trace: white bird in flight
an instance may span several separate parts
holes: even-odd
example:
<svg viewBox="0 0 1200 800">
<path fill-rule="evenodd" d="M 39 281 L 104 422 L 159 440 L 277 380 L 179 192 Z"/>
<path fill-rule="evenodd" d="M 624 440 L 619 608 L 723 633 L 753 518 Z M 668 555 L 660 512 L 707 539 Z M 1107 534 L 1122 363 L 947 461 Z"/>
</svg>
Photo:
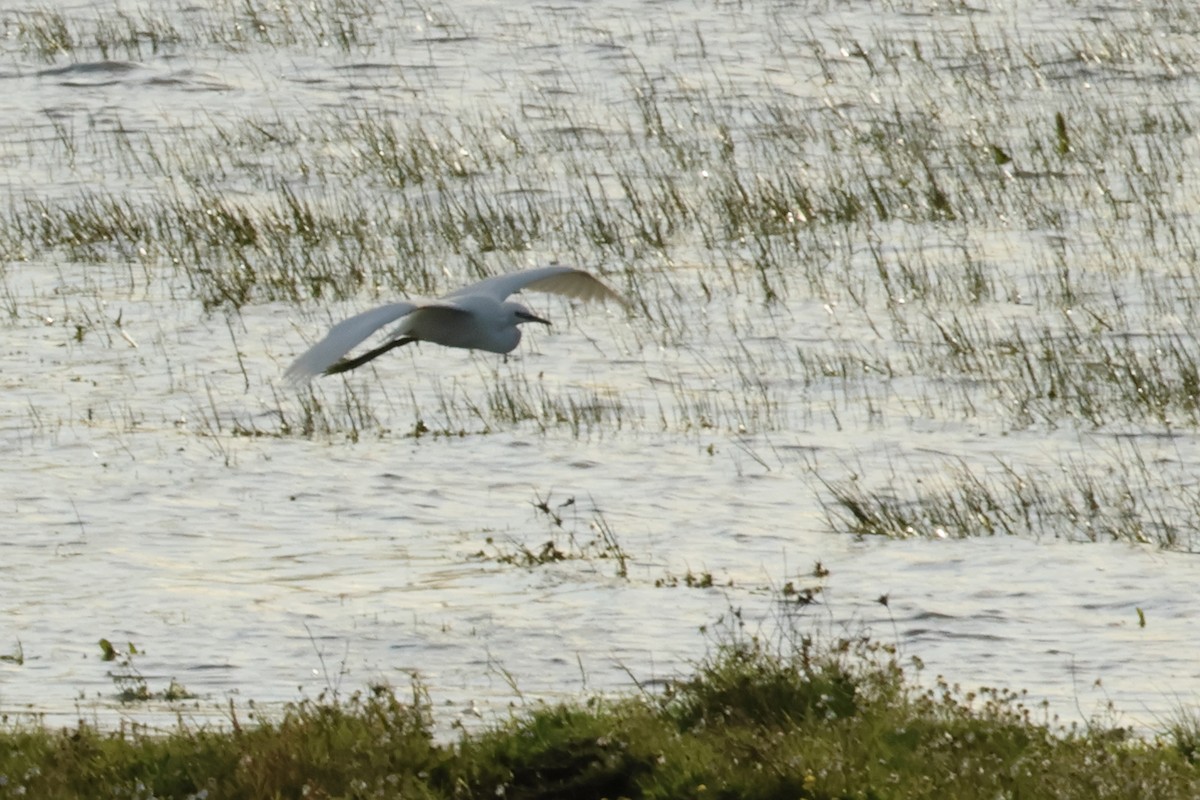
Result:
<svg viewBox="0 0 1200 800">
<path fill-rule="evenodd" d="M 586 301 L 612 299 L 624 304 L 624 298 L 586 271 L 564 266 L 548 266 L 489 278 L 454 291 L 436 300 L 402 301 L 373 308 L 336 324 L 323 338 L 295 360 L 285 372 L 285 378 L 296 383 L 303 383 L 320 374 L 331 375 L 352 370 L 397 347 L 416 341 L 427 341 L 450 347 L 478 349 L 503 355 L 515 349 L 521 338 L 520 323 L 535 322 L 550 325 L 549 321 L 536 315 L 522 304 L 507 299 L 512 293 L 527 289 L 549 292 Z M 343 357 L 352 349 L 381 328 L 399 320 L 384 343 L 354 358 Z"/>
</svg>

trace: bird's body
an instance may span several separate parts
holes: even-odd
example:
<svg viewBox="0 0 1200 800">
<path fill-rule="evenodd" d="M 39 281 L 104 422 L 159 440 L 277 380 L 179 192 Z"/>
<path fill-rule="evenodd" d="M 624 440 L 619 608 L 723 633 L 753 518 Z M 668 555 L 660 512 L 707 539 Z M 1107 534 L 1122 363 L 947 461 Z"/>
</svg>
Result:
<svg viewBox="0 0 1200 800">
<path fill-rule="evenodd" d="M 501 354 L 514 350 L 521 339 L 520 324 L 528 322 L 550 323 L 519 303 L 507 299 L 512 293 L 526 289 L 555 293 L 583 300 L 622 300 L 612 289 L 585 271 L 563 266 L 551 266 L 492 277 L 454 291 L 436 300 L 391 303 L 369 310 L 336 324 L 324 338 L 296 359 L 284 374 L 289 380 L 302 382 L 320 374 L 334 374 L 356 368 L 394 348 L 415 341 L 425 341 L 458 348 L 475 349 Z M 385 343 L 353 359 L 343 358 L 347 353 L 381 328 L 397 322 Z"/>
</svg>

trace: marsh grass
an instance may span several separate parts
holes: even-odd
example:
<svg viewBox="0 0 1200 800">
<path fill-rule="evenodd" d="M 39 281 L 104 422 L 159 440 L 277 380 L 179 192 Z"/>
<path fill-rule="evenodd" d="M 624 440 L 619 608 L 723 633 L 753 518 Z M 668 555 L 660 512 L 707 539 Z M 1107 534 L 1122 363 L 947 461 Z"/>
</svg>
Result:
<svg viewBox="0 0 1200 800">
<path fill-rule="evenodd" d="M 101 650 L 101 660 L 112 666 L 107 673 L 117 691 L 116 699 L 125 704 L 146 702 L 154 700 L 169 702 L 176 702 L 196 698 L 182 684 L 172 678 L 165 689 L 157 691 L 152 690 L 148 680 L 136 665 L 136 661 L 144 653 L 131 642 L 124 648 L 119 649 L 106 638 L 101 638 L 98 643 Z"/>
<path fill-rule="evenodd" d="M 297 47 L 335 47 L 344 52 L 355 52 L 381 44 L 380 30 L 391 31 L 396 23 L 386 6 L 366 0 L 326 0 L 318 6 L 290 6 L 252 0 L 223 0 L 209 7 L 191 8 L 183 21 L 174 9 L 161 7 L 145 8 L 132 12 L 121 9 L 93 15 L 71 15 L 52 8 L 12 11 L 0 17 L 14 45 L 23 52 L 51 63 L 62 57 L 143 60 L 184 49 L 215 45 L 236 49 Z"/>
<path fill-rule="evenodd" d="M 1138 448 L 1126 444 L 1099 458 L 1084 462 L 1068 458 L 1051 471 L 999 461 L 988 469 L 953 459 L 939 466 L 893 470 L 881 485 L 856 469 L 849 478 L 833 481 L 820 471 L 813 475 L 824 490 L 821 500 L 830 529 L 861 536 L 960 538 L 987 536 L 1034 536 L 1080 542 L 1122 541 L 1190 552 L 1200 546 L 1193 532 L 1200 526 L 1200 488 L 1188 475 L 1171 475 L 1161 463 L 1151 463 Z"/>
<path fill-rule="evenodd" d="M 738 103 L 639 66 L 629 70 L 628 100 L 605 124 L 581 122 L 576 107 L 546 108 L 551 124 L 507 116 L 401 118 L 372 107 L 322 109 L 301 119 L 254 112 L 207 126 L 153 130 L 60 128 L 56 141 L 72 153 L 113 154 L 136 189 L 97 189 L 66 197 L 27 193 L 0 214 L 0 241 L 13 256 L 139 264 L 142 282 L 182 275 L 204 310 L 229 312 L 276 299 L 309 306 L 352 298 L 435 294 L 465 280 L 526 265 L 527 253 L 551 251 L 578 264 L 608 264 L 643 319 L 638 336 L 677 344 L 695 337 L 693 307 L 730 294 L 768 309 L 811 295 L 878 337 L 878 346 L 848 337 L 815 359 L 802 348 L 789 366 L 779 344 L 726 352 L 704 370 L 720 387 L 714 392 L 680 379 L 672 396 L 655 398 L 664 413 L 616 407 L 607 397 L 564 395 L 518 379 L 447 412 L 443 431 L 462 430 L 473 415 L 486 430 L 524 422 L 581 433 L 660 419 L 671 430 L 787 431 L 794 423 L 795 392 L 762 379 L 787 369 L 809 386 L 866 374 L 916 383 L 932 373 L 956 379 L 947 396 L 910 399 L 925 414 L 1003 417 L 1011 428 L 1125 422 L 1195 427 L 1200 407 L 1195 343 L 1185 331 L 1156 331 L 1156 319 L 1193 313 L 1195 237 L 1180 223 L 1180 195 L 1167 183 L 1186 161 L 1187 126 L 1164 110 L 1175 95 L 1171 85 L 1156 86 L 1164 101 L 1134 118 L 1117 106 L 1088 111 L 1059 96 L 1064 76 L 1046 73 L 1054 51 L 998 35 L 988 57 L 1023 56 L 1005 71 L 980 56 L 978 39 L 952 36 L 940 42 L 936 59 L 884 36 L 872 50 L 873 70 L 889 67 L 888 105 L 859 96 L 847 63 L 833 63 L 835 110 L 783 102 L 767 90 Z M 41 51 L 87 48 L 96 37 L 120 47 L 122 25 L 162 41 L 225 36 L 266 48 L 310 47 L 307 13 L 245 4 L 235 10 L 245 30 L 215 32 L 197 15 L 189 32 L 130 18 L 87 33 L 58 11 L 17 16 L 18 39 Z M 880 389 L 865 384 L 819 415 L 842 425 L 847 411 L 866 398 L 878 419 Z M 930 118 L 933 84 L 977 116 Z M 1005 101 L 1027 77 L 1045 83 L 1045 102 L 1015 106 Z M 306 412 L 280 430 L 307 436 L 328 427 Z M 330 18 L 372 19 L 370 9 L 335 4 Z M 710 264 L 663 279 L 655 264 Z M 1119 183 L 1099 165 L 1126 164 Z M 1084 220 L 1096 232 L 1091 240 L 1072 234 Z M 1160 268 L 1143 255 L 1144 246 L 1168 260 Z M 1130 208 L 1129 196 L 1145 201 L 1140 214 Z M 1035 270 L 1016 265 L 1031 255 Z"/>
<path fill-rule="evenodd" d="M 471 404 L 480 419 L 491 425 L 502 424 L 507 427 L 517 423 L 530 422 L 543 432 L 555 428 L 568 430 L 576 438 L 592 432 L 609 432 L 621 429 L 624 411 L 621 399 L 615 392 L 601 392 L 594 389 L 556 389 L 549 386 L 542 375 L 533 383 L 524 375 L 517 375 L 490 383 L 487 391 L 486 410 Z"/>
<path fill-rule="evenodd" d="M 1195 125 L 1185 112 L 1194 75 L 1176 39 L 1160 31 L 1195 14 L 1176 2 L 1133 25 L 1100 19 L 1087 39 L 1026 30 L 1004 14 L 968 27 L 954 14 L 934 14 L 937 36 L 920 37 L 831 26 L 802 29 L 780 12 L 764 58 L 776 65 L 755 85 L 723 73 L 698 81 L 682 67 L 648 66 L 630 47 L 613 56 L 609 94 L 543 93 L 520 113 L 483 104 L 450 110 L 413 85 L 408 114 L 381 100 L 303 109 L 243 109 L 194 123 L 105 120 L 88 126 L 59 115 L 7 151 L 76 186 L 87 165 L 109 168 L 123 181 L 70 191 L 26 184 L 0 211 L 0 246 L 9 259 L 124 265 L 131 296 L 161 282 L 205 313 L 235 316 L 274 300 L 293 304 L 312 336 L 330 321 L 330 307 L 363 306 L 399 295 L 435 295 L 469 280 L 552 258 L 595 268 L 629 297 L 636 314 L 609 322 L 615 349 L 650 362 L 640 389 L 497 371 L 393 398 L 373 374 L 274 394 L 266 412 L 233 412 L 208 380 L 193 388 L 201 435 L 231 463 L 228 436 L 293 436 L 352 442 L 368 437 L 478 435 L 513 429 L 586 438 L 646 430 L 716 437 L 766 470 L 783 464 L 768 453 L 783 436 L 962 420 L 1011 436 L 1059 431 L 1192 432 L 1200 425 L 1200 350 L 1186 322 L 1200 313 L 1200 242 L 1189 222 Z M 1062 536 L 1082 540 L 1124 538 L 1190 550 L 1197 505 L 1189 482 L 1172 498 L 1135 459 L 1110 477 L 1081 468 L 1079 460 L 1050 475 L 1006 461 L 996 469 L 953 467 L 930 483 L 899 482 L 884 490 L 814 472 L 834 528 L 867 534 Z M 398 9 L 358 0 L 324 0 L 310 8 L 233 1 L 182 15 L 150 10 L 101 16 L 42 8 L 3 15 L 10 47 L 58 67 L 129 57 L 157 76 L 166 53 L 220 46 L 240 55 L 310 53 L 329 48 L 386 65 L 398 41 L 435 49 L 478 36 L 452 9 L 435 4 Z M 77 339 L 120 347 L 108 318 L 81 307 L 71 317 Z M 1128 103 L 1092 92 L 1098 77 L 1146 102 Z M 672 43 L 685 55 L 703 51 L 697 30 Z M 6 271 L 6 312 L 14 320 L 23 314 Z M 818 88 L 802 77 L 809 68 L 823 77 Z"/>
<path fill-rule="evenodd" d="M 1200 787 L 1194 762 L 1195 721 L 1183 719 L 1153 740 L 1132 738 L 1121 728 L 1061 726 L 1018 692 L 986 688 L 970 692 L 938 679 L 931 688 L 919 688 L 889 648 L 864 638 L 832 639 L 821 645 L 807 637 L 785 651 L 743 634 L 719 644 L 691 675 L 671 681 L 663 692 L 534 707 L 490 728 L 444 743 L 434 738 L 431 700 L 418 684 L 406 701 L 384 686 L 339 700 L 302 700 L 275 716 L 229 708 L 225 726 L 198 726 L 182 718 L 168 731 L 132 726 L 104 732 L 85 723 L 57 730 L 9 719 L 0 731 L 0 793 L 30 797 L 124 796 L 253 798 L 271 796 L 477 798 L 626 797 L 893 797 L 986 798 L 1016 796 L 1099 799 L 1136 797 L 1193 798 Z"/>
<path fill-rule="evenodd" d="M 339 438 L 354 442 L 367 433 L 378 436 L 388 432 L 381 424 L 378 415 L 378 407 L 371 402 L 373 396 L 367 388 L 344 383 L 339 393 L 335 391 L 332 398 L 311 388 L 298 396 L 295 408 L 281 402 L 279 409 L 294 408 L 290 413 L 281 411 L 277 427 L 266 427 L 265 435 L 288 436 L 298 434 L 304 437 Z M 264 435 L 263 430 L 256 427 L 238 428 L 247 435 Z"/>
<path fill-rule="evenodd" d="M 475 559 L 526 567 L 536 567 L 571 561 L 594 563 L 606 562 L 615 566 L 616 577 L 628 578 L 630 556 L 620 543 L 616 533 L 602 511 L 592 502 L 591 519 L 584 523 L 577 513 L 576 500 L 573 496 L 551 506 L 551 494 L 544 498 L 535 494 L 534 508 L 547 524 L 547 539 L 539 544 L 532 546 L 514 536 L 500 538 L 493 534 L 486 537 L 485 547 L 474 554 Z"/>
<path fill-rule="evenodd" d="M 397 116 L 375 107 L 327 108 L 299 117 L 254 112 L 201 127 L 62 129 L 56 140 L 71 151 L 114 155 L 136 188 L 62 197 L 20 196 L 0 219 L 0 242 L 23 257 L 137 261 L 152 274 L 182 271 L 203 307 L 235 309 L 270 300 L 309 304 L 377 294 L 432 294 L 483 274 L 523 266 L 529 252 L 551 252 L 577 263 L 615 265 L 648 326 L 671 330 L 687 324 L 682 303 L 731 292 L 768 306 L 809 295 L 852 310 L 894 347 L 917 375 L 947 368 L 995 381 L 1013 425 L 1106 424 L 1117 418 L 1196 422 L 1194 345 L 1187 337 L 1151 338 L 1145 348 L 1130 345 L 1162 311 L 1194 302 L 1196 237 L 1183 225 L 1181 181 L 1190 133 L 1172 82 L 1154 83 L 1152 103 L 1135 112 L 1120 104 L 1085 104 L 1070 92 L 1073 62 L 1122 75 L 1139 58 L 1173 76 L 1181 57 L 1143 24 L 1129 31 L 1105 26 L 1100 42 L 1121 42 L 1120 51 L 1050 38 L 1021 39 L 1003 29 L 967 31 L 953 27 L 928 50 L 882 33 L 868 46 L 846 30 L 851 57 L 827 58 L 811 31 L 797 38 L 829 77 L 828 97 L 786 101 L 767 86 L 737 99 L 634 61 L 626 65 L 625 102 L 604 110 L 545 104 L 545 121 L 499 114 Z M 325 0 L 319 12 L 250 2 L 174 19 L 143 12 L 91 19 L 45 9 L 11 16 L 15 40 L 40 54 L 97 52 L 218 43 L 274 51 L 349 42 L 375 26 L 374 47 L 400 22 L 374 3 Z M 474 36 L 446 7 L 403 10 L 450 41 Z M 994 325 L 995 311 L 1012 302 L 1031 304 L 1046 323 L 1007 331 Z M 652 264 L 711 264 L 692 279 L 651 284 Z M 1098 332 L 1061 325 L 1055 316 L 1076 305 L 1076 318 L 1103 321 Z M 1149 299 L 1143 310 L 1120 305 L 1131 294 Z M 988 411 L 974 394 L 964 403 L 977 414 Z M 962 116 L 928 112 L 960 103 Z M 1031 82 L 1042 92 L 1016 103 Z M 712 414 L 686 413 L 700 428 Z"/>
<path fill-rule="evenodd" d="M 8 663 L 18 666 L 22 666 L 25 660 L 23 647 L 19 638 L 10 652 L 4 653 L 0 653 L 0 662 Z"/>
<path fill-rule="evenodd" d="M 688 568 L 681 577 L 669 572 L 654 580 L 654 585 L 658 588 L 669 588 L 682 587 L 698 589 L 710 589 L 717 585 L 717 581 L 709 570 L 701 570 L 694 572 Z"/>
</svg>

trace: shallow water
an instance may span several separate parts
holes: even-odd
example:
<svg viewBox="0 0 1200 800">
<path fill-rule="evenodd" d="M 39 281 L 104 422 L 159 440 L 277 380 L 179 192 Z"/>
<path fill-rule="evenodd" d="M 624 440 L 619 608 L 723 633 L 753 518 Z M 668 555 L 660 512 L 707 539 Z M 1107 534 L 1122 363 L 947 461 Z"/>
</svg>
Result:
<svg viewBox="0 0 1200 800">
<path fill-rule="evenodd" d="M 929 529 L 910 539 L 860 539 L 832 529 L 825 482 L 855 479 L 886 492 L 938 481 L 959 463 L 987 475 L 1015 468 L 1052 476 L 1070 461 L 1109 475 L 1135 456 L 1157 467 L 1165 492 L 1197 463 L 1195 426 L 1018 424 L 982 374 L 979 387 L 955 375 L 844 373 L 837 363 L 847 352 L 899 366 L 910 356 L 903 330 L 880 322 L 884 301 L 863 243 L 847 243 L 869 300 L 857 308 L 834 273 L 829 297 L 812 297 L 795 277 L 772 305 L 757 297 L 755 272 L 694 249 L 673 260 L 639 259 L 640 290 L 662 318 L 531 298 L 557 325 L 531 334 L 511 359 L 411 346 L 345 384 L 327 380 L 315 389 L 339 428 L 307 439 L 280 430 L 279 416 L 297 414 L 297 392 L 280 381 L 283 369 L 330 321 L 376 301 L 372 294 L 299 306 L 272 300 L 207 311 L 186 276 L 152 255 L 98 263 L 42 258 L 6 244 L 0 437 L 9 455 L 0 471 L 6 506 L 0 539 L 0 653 L 24 656 L 0 663 L 0 709 L 62 719 L 170 719 L 165 703 L 122 705 L 97 640 L 136 644 L 133 665 L 154 692 L 174 679 L 196 695 L 186 713 L 218 716 L 227 699 L 268 704 L 419 677 L 445 726 L 539 700 L 621 689 L 687 673 L 739 610 L 749 628 L 777 637 L 786 582 L 823 589 L 795 624 L 830 635 L 868 631 L 958 684 L 1021 687 L 1068 721 L 1104 716 L 1149 730 L 1200 693 L 1194 633 L 1195 550 L 1095 541 L 1066 525 L 1008 538 Z M 195 147 L 194 132 L 266 116 L 299 125 L 362 106 L 452 127 L 499 110 L 540 129 L 589 128 L 600 142 L 629 127 L 630 87 L 643 73 L 667 95 L 716 97 L 737 109 L 746 96 L 780 98 L 819 115 L 888 90 L 896 75 L 856 84 L 854 44 L 886 30 L 920 36 L 935 59 L 938 37 L 976 23 L 1028 45 L 1096 37 L 1097 22 L 1055 14 L 963 15 L 897 8 L 882 22 L 835 6 L 802 22 L 784 6 L 757 9 L 669 2 L 523 9 L 430 7 L 425 14 L 378 11 L 355 48 L 324 45 L 302 25 L 272 47 L 195 42 L 135 59 L 86 51 L 42 60 L 9 37 L 0 73 L 10 107 L 0 140 L 11 200 L 55 201 L 89 192 L 163 191 L 166 182 L 137 167 L 138 153 Z M 1019 287 L 984 309 L 989 325 L 1065 326 L 1039 302 L 1041 237 L 1002 228 L 978 233 L 997 283 Z M 319 196 L 320 181 L 286 173 L 292 155 L 229 150 L 222 188 L 253 198 L 258 160 Z M 508 420 L 490 404 L 508 393 L 539 407 L 574 402 L 596 412 L 584 421 Z M 954 251 L 955 232 L 936 227 L 888 240 L 894 253 Z M 553 540 L 575 558 L 528 569 L 496 559 Z M 627 579 L 592 545 L 597 523 L 607 525 L 629 558 Z M 1050 109 L 1088 82 L 1073 75 L 1028 101 Z M 568 246 L 550 236 L 527 253 L 528 264 L 557 259 Z M 207 30 L 205 12 L 180 8 L 167 14 L 184 30 Z M 1158 324 L 1187 334 L 1190 275 L 1175 316 Z M 460 259 L 433 278 L 448 289 L 471 274 Z M 70 3 L 63 13 L 86 22 L 107 4 Z M 1077 220 L 1080 260 L 1102 233 Z M 91 131 L 128 130 L 128 153 Z M 534 507 L 542 499 L 562 517 L 561 528 Z M 826 373 L 810 371 L 803 356 L 830 359 Z M 710 574 L 713 587 L 688 588 L 685 577 Z M 757 120 L 746 116 L 745 145 L 753 151 Z M 1130 316 L 1153 300 L 1129 295 Z"/>
</svg>

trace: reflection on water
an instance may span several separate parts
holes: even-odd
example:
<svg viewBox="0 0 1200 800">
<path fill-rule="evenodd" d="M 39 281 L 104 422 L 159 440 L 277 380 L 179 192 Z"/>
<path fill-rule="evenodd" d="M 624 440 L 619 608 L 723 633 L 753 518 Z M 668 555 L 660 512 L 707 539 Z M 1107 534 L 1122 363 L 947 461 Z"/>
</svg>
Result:
<svg viewBox="0 0 1200 800">
<path fill-rule="evenodd" d="M 1177 396 L 1143 408 L 1096 378 L 1119 363 L 1165 369 L 1162 333 L 1190 353 L 1195 280 L 1164 231 L 1190 173 L 1143 201 L 1138 171 L 1158 140 L 1139 138 L 1102 192 L 1099 170 L 1067 184 L 988 161 L 992 144 L 1025 167 L 1054 148 L 1055 110 L 1082 128 L 1089 87 L 1102 77 L 1108 94 L 1149 93 L 1148 113 L 1196 94 L 1170 51 L 1115 50 L 1122 9 L 1107 24 L 1063 14 L 888 11 L 886 21 L 834 7 L 799 18 L 792 6 L 671 3 L 542 8 L 370 8 L 370 19 L 270 17 L 259 30 L 196 7 L 121 6 L 135 33 L 104 51 L 89 43 L 108 5 L 63 4 L 76 49 L 41 51 L 29 11 L 3 45 L 0 75 L 8 105 L 0 137 L 10 207 L 0 237 L 4 366 L 0 373 L 5 521 L 0 524 L 0 706 L 63 718 L 154 714 L 114 703 L 116 665 L 100 660 L 99 638 L 137 645 L 133 666 L 155 692 L 178 680 L 205 714 L 229 697 L 268 703 L 418 676 L 450 721 L 475 709 L 616 689 L 684 673 L 731 611 L 774 636 L 785 583 L 822 588 L 796 624 L 829 634 L 866 629 L 956 682 L 1025 688 L 1071 720 L 1117 709 L 1120 721 L 1152 726 L 1200 689 L 1188 621 L 1195 574 L 1188 531 L 1174 550 L 1089 539 L 1086 503 L 1063 509 L 994 507 L 961 529 L 914 511 L 913 539 L 832 535 L 829 485 L 859 485 L 881 497 L 966 492 L 954 479 L 1066 481 L 1070 497 L 1139 488 L 1102 513 L 1107 530 L 1185 528 L 1194 517 L 1195 416 Z M 635 299 L 638 315 L 533 297 L 557 325 L 530 335 L 511 359 L 414 346 L 348 382 L 320 382 L 307 406 L 279 381 L 283 367 L 333 320 L 406 288 L 433 293 L 477 274 L 562 259 L 609 271 Z M 921 190 L 934 218 L 912 223 L 895 197 L 878 195 L 875 222 L 807 218 L 801 198 L 906 166 L 839 160 L 863 143 L 894 136 L 880 152 L 903 153 L 918 121 L 932 138 L 951 125 L 991 170 L 947 198 Z M 278 294 L 205 297 L 199 288 L 214 271 L 264 273 L 281 257 L 369 275 L 344 298 L 313 280 L 300 304 Z M 432 145 L 387 175 L 341 128 L 378 117 L 425 133 Z M 939 90 L 1030 107 L 1028 130 L 934 106 Z M 202 231 L 152 231 L 142 220 L 184 220 L 192 202 L 231 218 Z M 472 197 L 492 228 L 432 228 L 439 203 L 454 209 Z M 547 542 L 584 557 L 528 568 L 495 557 Z M 606 524 L 631 560 L 627 579 L 586 543 Z M 367 231 L 306 241 L 305 208 Z M 1057 194 L 1061 215 L 1041 221 L 1012 197 Z M 1154 221 L 1120 227 L 1098 215 L 1145 202 Z M 368 264 L 382 255 L 424 269 L 423 284 Z M 1029 535 L 979 538 L 1000 514 Z M 748 220 L 710 205 L 715 196 L 745 197 Z M 951 179 L 952 166 L 934 164 L 899 183 Z M 272 251 L 268 233 L 285 229 L 301 243 Z M 944 76 L 945 86 L 914 86 L 909 71 Z M 793 194 L 772 208 L 769 189 L 786 178 Z M 582 210 L 637 230 L 613 235 Z M 1121 260 L 1131 252 L 1161 253 L 1153 266 Z M 1021 44 L 1021 65 L 1005 61 L 1004 42 Z M 323 422 L 311 439 L 299 434 L 305 415 Z M 1077 358 L 1058 363 L 1052 346 L 1067 342 Z M 561 527 L 534 506 L 549 497 Z M 263 211 L 237 228 L 237 207 Z M 96 232 L 89 203 L 114 230 Z M 1006 212 L 969 220 L 970 206 Z M 236 229 L 256 234 L 223 251 Z M 511 219 L 537 217 L 532 235 Z"/>
</svg>

